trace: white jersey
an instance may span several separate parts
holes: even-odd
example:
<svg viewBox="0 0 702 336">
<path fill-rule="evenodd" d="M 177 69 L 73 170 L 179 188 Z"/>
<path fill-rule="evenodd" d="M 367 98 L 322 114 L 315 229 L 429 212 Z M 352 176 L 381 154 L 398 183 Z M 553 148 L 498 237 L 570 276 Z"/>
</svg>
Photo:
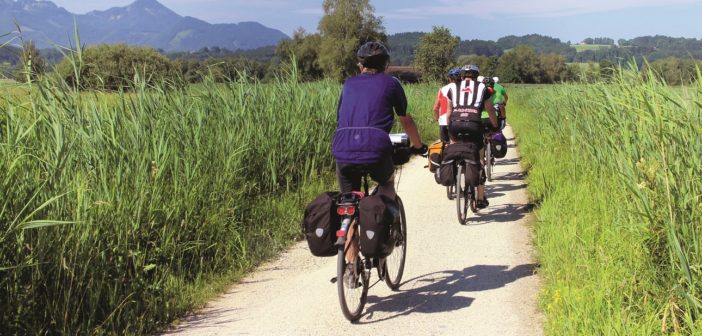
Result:
<svg viewBox="0 0 702 336">
<path fill-rule="evenodd" d="M 451 89 L 447 94 L 448 99 L 451 100 L 453 107 L 464 106 L 468 106 L 476 108 L 480 108 L 485 96 L 487 90 L 487 86 L 484 83 L 471 80 L 465 80 L 460 83 L 460 89 L 455 85 L 451 87 Z"/>
</svg>

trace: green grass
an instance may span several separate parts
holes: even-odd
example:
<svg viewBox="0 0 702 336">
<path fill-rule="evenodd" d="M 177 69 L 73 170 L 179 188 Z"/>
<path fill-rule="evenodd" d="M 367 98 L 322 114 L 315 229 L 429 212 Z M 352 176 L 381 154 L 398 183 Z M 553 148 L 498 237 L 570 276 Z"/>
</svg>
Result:
<svg viewBox="0 0 702 336">
<path fill-rule="evenodd" d="M 607 45 L 589 44 L 577 44 L 572 46 L 576 49 L 576 52 L 581 52 L 590 50 L 593 51 L 608 49 L 612 47 L 611 45 Z"/>
<path fill-rule="evenodd" d="M 510 122 L 515 127 L 528 176 L 530 195 L 538 205 L 535 238 L 545 286 L 540 304 L 547 316 L 546 332 L 556 335 L 568 334 L 595 335 L 599 334 L 642 335 L 665 333 L 701 334 L 700 314 L 702 247 L 699 238 L 702 234 L 702 155 L 702 86 L 685 89 L 671 88 L 657 81 L 646 81 L 637 72 L 623 72 L 612 83 L 588 85 L 563 85 L 537 88 L 519 87 L 510 91 Z"/>
<path fill-rule="evenodd" d="M 299 84 L 292 73 L 290 79 L 268 84 L 233 82 L 222 85 L 211 81 L 183 89 L 165 84 L 151 89 L 137 81 L 134 93 L 79 93 L 57 80 L 49 78 L 16 94 L 3 95 L 0 105 L 0 328 L 4 334 L 144 334 L 153 332 L 201 304 L 256 265 L 300 238 L 300 222 L 304 206 L 318 192 L 335 188 L 330 146 L 340 85 L 330 82 Z M 435 138 L 436 130 L 430 111 L 437 86 L 406 86 L 411 111 L 428 138 Z"/>
</svg>

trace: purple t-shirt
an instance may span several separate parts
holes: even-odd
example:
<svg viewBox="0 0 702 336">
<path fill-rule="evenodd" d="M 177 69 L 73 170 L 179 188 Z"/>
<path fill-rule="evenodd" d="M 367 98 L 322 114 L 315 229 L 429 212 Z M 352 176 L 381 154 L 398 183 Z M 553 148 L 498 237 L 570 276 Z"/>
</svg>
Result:
<svg viewBox="0 0 702 336">
<path fill-rule="evenodd" d="M 338 103 L 337 116 L 338 121 L 332 147 L 332 152 L 338 162 L 348 164 L 366 164 L 375 163 L 392 152 L 392 145 L 388 135 L 394 124 L 394 114 L 401 116 L 406 115 L 407 101 L 403 88 L 397 79 L 383 73 L 376 74 L 361 74 L 346 80 Z"/>
</svg>

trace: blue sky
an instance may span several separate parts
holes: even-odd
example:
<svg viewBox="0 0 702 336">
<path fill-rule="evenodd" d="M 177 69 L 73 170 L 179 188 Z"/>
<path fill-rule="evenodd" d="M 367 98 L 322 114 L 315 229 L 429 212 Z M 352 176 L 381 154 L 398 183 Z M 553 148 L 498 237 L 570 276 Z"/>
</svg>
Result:
<svg viewBox="0 0 702 336">
<path fill-rule="evenodd" d="M 536 33 L 559 38 L 563 41 L 577 42 L 588 37 L 610 37 L 615 39 L 657 34 L 678 37 L 702 38 L 702 0 L 506 0 L 492 1 L 462 0 L 404 0 L 400 1 L 370 1 L 376 10 L 376 14 L 382 17 L 388 33 L 415 31 L 430 31 L 434 25 L 444 25 L 463 39 L 483 39 L 494 40 L 507 35 L 521 35 Z M 303 27 L 308 31 L 315 31 L 320 17 L 322 0 L 158 0 L 163 4 L 181 15 L 188 15 L 213 23 L 234 23 L 244 21 L 257 21 L 267 26 L 278 29 L 289 35 L 298 27 Z M 97 9 L 102 10 L 116 6 L 126 6 L 132 0 L 104 0 L 100 1 L 54 0 L 56 4 L 76 13 L 83 13 Z"/>
</svg>

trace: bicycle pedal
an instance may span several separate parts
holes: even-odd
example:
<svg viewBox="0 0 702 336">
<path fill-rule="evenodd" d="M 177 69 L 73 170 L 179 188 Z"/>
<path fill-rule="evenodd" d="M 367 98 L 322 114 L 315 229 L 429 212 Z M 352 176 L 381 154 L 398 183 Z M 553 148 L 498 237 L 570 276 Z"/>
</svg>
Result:
<svg viewBox="0 0 702 336">
<path fill-rule="evenodd" d="M 334 284 L 337 282 L 337 277 L 334 277 L 330 279 L 330 281 L 333 285 Z"/>
</svg>

